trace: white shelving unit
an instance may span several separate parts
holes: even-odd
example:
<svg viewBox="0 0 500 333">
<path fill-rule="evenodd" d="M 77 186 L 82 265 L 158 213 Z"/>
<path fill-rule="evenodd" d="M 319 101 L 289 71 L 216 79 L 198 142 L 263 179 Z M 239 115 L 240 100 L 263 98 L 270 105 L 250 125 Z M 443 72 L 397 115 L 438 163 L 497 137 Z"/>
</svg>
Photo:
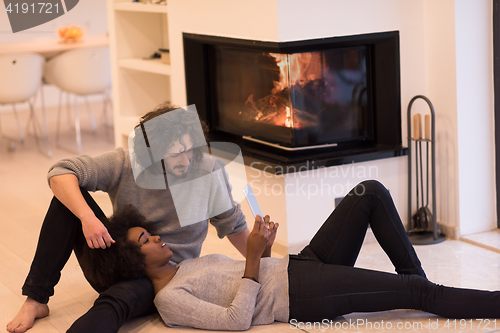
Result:
<svg viewBox="0 0 500 333">
<path fill-rule="evenodd" d="M 164 64 L 158 59 L 151 60 L 147 59 L 160 48 L 169 49 L 168 26 L 168 6 L 162 5 L 147 4 L 121 0 L 107 0 L 109 35 L 113 89 L 115 137 L 115 145 L 127 148 L 128 137 L 141 116 L 163 102 L 171 102 L 170 82 L 171 68 L 170 64 Z"/>
<path fill-rule="evenodd" d="M 122 59 L 118 60 L 118 67 L 125 69 L 129 69 L 157 74 L 170 75 L 170 65 L 162 63 L 159 59 L 151 60 L 146 60 L 134 58 L 128 59 Z"/>
</svg>

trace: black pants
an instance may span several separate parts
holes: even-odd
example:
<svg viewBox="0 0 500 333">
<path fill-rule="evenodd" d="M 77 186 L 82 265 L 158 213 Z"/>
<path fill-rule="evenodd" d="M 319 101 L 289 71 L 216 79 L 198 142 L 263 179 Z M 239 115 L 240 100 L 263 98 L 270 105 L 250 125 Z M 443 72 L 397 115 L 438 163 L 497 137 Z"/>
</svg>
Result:
<svg viewBox="0 0 500 333">
<path fill-rule="evenodd" d="M 421 310 L 449 318 L 500 318 L 500 292 L 494 292 L 453 288 L 437 285 L 427 280 L 414 250 L 408 239 L 389 192 L 377 181 L 368 181 L 357 185 L 332 213 L 311 241 L 300 254 L 290 256 L 289 275 L 290 319 L 306 322 L 320 322 L 324 319 L 333 319 L 338 316 L 354 312 L 372 312 L 396 309 L 414 309 Z M 398 274 L 394 274 L 363 269 L 353 267 L 360 250 L 368 225 L 370 225 L 377 240 L 389 257 Z"/>
<path fill-rule="evenodd" d="M 87 244 L 83 234 L 80 220 L 56 198 L 54 197 L 43 222 L 35 255 L 28 275 L 22 289 L 23 294 L 41 303 L 47 303 L 49 299 L 54 293 L 54 287 L 60 279 L 60 273 L 70 256 L 73 249 L 84 273 L 89 264 L 82 259 L 82 250 Z M 100 293 L 92 308 L 72 325 L 68 332 L 80 332 L 84 333 L 95 332 L 109 333 L 118 331 L 125 321 L 134 317 L 156 312 L 153 302 L 154 296 L 153 287 L 149 279 L 145 278 L 137 280 L 120 282 L 112 286 L 103 286 L 99 285 L 86 276 L 89 282 L 96 291 Z M 104 214 L 92 198 L 86 191 L 82 190 L 83 196 L 98 218 L 105 218 Z"/>
</svg>

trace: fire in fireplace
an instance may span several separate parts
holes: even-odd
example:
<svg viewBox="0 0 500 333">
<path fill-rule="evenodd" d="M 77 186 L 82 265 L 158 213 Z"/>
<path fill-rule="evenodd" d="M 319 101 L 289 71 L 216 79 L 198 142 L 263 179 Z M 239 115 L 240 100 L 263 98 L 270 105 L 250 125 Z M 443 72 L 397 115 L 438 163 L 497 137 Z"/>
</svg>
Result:
<svg viewBox="0 0 500 333">
<path fill-rule="evenodd" d="M 373 131 L 368 110 L 367 69 L 366 46 L 333 49 L 318 51 L 287 54 L 238 49 L 214 46 L 214 64 L 216 88 L 215 95 L 218 113 L 217 129 L 238 135 L 278 143 L 283 147 L 300 147 L 325 144 L 336 145 L 341 142 L 357 140 L 371 140 Z"/>
<path fill-rule="evenodd" d="M 358 154 L 364 149 L 371 151 L 384 151 L 401 149 L 401 116 L 399 50 L 399 31 L 278 43 L 237 39 L 184 33 L 184 48 L 187 100 L 188 104 L 195 104 L 201 118 L 207 122 L 213 135 L 220 140 L 237 142 L 245 150 L 260 150 L 274 153 L 288 159 L 297 157 L 300 150 L 315 148 L 319 151 L 340 152 L 345 155 Z M 245 143 L 241 138 L 250 139 L 259 143 Z M 274 146 L 266 148 L 262 144 Z M 283 150 L 280 154 L 278 148 Z"/>
</svg>

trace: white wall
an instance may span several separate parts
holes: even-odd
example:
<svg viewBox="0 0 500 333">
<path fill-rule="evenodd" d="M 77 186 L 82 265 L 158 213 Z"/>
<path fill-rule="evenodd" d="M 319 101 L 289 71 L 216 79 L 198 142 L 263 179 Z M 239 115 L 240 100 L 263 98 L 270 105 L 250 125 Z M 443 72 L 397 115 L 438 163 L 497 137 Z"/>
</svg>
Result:
<svg viewBox="0 0 500 333">
<path fill-rule="evenodd" d="M 460 229 L 462 234 L 470 234 L 496 228 L 496 205 L 494 173 L 494 104 L 493 81 L 493 5 L 491 0 L 455 0 L 456 67 L 457 75 L 457 118 L 458 140 L 459 199 Z"/>
<path fill-rule="evenodd" d="M 438 220 L 457 227 L 461 235 L 471 234 L 496 228 L 496 202 L 494 167 L 493 75 L 492 34 L 492 3 L 488 0 L 424 0 L 427 94 L 432 101 L 436 110 Z"/>
<path fill-rule="evenodd" d="M 458 228 L 459 224 L 458 201 L 459 196 L 458 179 L 457 115 L 457 101 L 455 39 L 455 19 L 454 0 L 444 0 L 440 1 L 424 0 L 425 50 L 426 94 L 434 105 L 436 113 L 436 149 L 437 207 L 437 219 Z"/>
</svg>

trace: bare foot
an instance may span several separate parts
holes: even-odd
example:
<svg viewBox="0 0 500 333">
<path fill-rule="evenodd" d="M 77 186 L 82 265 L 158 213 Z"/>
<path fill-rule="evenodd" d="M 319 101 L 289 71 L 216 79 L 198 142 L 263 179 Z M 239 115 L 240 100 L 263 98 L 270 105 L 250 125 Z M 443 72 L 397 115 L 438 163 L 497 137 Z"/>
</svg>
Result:
<svg viewBox="0 0 500 333">
<path fill-rule="evenodd" d="M 24 332 L 32 327 L 35 319 L 39 318 L 43 318 L 49 314 L 49 309 L 47 304 L 39 303 L 29 297 L 27 298 L 16 316 L 13 320 L 8 323 L 6 328 L 8 332 Z"/>
</svg>

